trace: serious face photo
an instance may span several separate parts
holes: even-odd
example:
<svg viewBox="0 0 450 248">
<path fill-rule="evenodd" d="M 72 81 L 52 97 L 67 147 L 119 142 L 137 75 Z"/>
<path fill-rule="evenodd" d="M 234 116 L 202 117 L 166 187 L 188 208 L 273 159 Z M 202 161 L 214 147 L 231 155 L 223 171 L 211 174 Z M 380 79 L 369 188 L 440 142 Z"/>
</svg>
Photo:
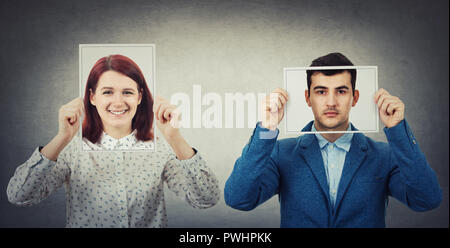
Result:
<svg viewBox="0 0 450 248">
<path fill-rule="evenodd" d="M 351 75 L 347 70 L 333 75 L 326 75 L 321 72 L 312 72 L 310 90 L 305 92 L 305 98 L 309 107 L 311 107 L 316 121 L 316 129 L 323 131 L 345 130 L 348 126 L 349 118 L 351 107 L 355 106 L 358 100 L 359 95 L 359 91 L 354 89 L 351 84 Z"/>
<path fill-rule="evenodd" d="M 379 127 L 379 120 L 376 105 L 373 99 L 378 88 L 377 73 L 377 66 L 355 66 L 351 67 L 339 66 L 334 67 L 319 69 L 313 67 L 285 68 L 284 74 L 286 89 L 290 96 L 290 100 L 287 105 L 286 110 L 286 133 L 310 133 L 311 131 L 302 131 L 303 127 L 312 120 L 315 120 L 316 133 L 326 132 L 333 133 L 360 132 L 377 132 Z M 346 131 L 349 123 L 353 124 L 359 131 Z"/>
</svg>

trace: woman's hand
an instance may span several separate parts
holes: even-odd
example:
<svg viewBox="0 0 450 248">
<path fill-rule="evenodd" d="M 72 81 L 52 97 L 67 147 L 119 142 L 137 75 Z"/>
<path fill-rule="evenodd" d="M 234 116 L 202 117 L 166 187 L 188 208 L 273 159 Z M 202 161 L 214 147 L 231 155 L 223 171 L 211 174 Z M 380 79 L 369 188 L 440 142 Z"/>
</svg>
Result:
<svg viewBox="0 0 450 248">
<path fill-rule="evenodd" d="M 81 119 L 84 114 L 84 106 L 82 98 L 76 98 L 68 103 L 62 106 L 59 110 L 58 123 L 59 121 L 59 130 L 57 135 L 41 150 L 41 154 L 47 158 L 51 160 L 56 161 L 60 153 L 66 145 L 70 142 L 77 132 L 79 128 Z"/>
<path fill-rule="evenodd" d="M 82 98 L 76 98 L 68 103 L 62 106 L 59 110 L 59 127 L 58 136 L 69 143 L 78 131 L 80 125 L 80 121 L 84 113 L 84 104 Z"/>
<path fill-rule="evenodd" d="M 156 124 L 158 128 L 162 133 L 164 137 L 168 143 L 172 148 L 176 156 L 179 160 L 183 160 L 188 159 L 195 155 L 195 153 L 191 146 L 185 141 L 181 134 L 179 130 L 181 118 L 181 114 L 178 110 L 175 105 L 172 105 L 164 99 L 158 96 L 157 95 L 154 105 L 153 110 L 155 114 Z"/>
<path fill-rule="evenodd" d="M 179 135 L 180 119 L 180 114 L 175 105 L 172 105 L 163 98 L 158 96 L 157 95 L 153 109 L 155 116 L 156 120 L 156 124 L 158 128 L 162 133 L 167 140 Z"/>
</svg>

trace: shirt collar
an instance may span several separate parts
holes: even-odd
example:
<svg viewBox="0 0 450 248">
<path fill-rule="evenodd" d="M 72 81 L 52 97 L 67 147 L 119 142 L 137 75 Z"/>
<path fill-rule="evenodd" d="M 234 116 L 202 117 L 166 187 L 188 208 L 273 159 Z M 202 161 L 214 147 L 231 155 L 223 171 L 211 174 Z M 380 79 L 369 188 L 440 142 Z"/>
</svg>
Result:
<svg viewBox="0 0 450 248">
<path fill-rule="evenodd" d="M 335 145 L 340 148 L 345 150 L 347 153 L 349 150 L 351 145 L 351 141 L 353 136 L 353 133 L 346 133 L 343 135 L 334 142 Z M 327 144 L 332 143 L 327 140 L 319 133 L 315 133 L 316 138 L 317 137 L 320 148 L 323 149 Z M 317 131 L 315 127 L 314 122 L 311 129 L 312 132 L 316 132 Z M 351 125 L 349 122 L 349 125 L 347 129 L 347 131 L 351 131 Z"/>
<path fill-rule="evenodd" d="M 136 135 L 136 130 L 133 130 L 133 132 L 126 136 L 119 139 L 116 139 L 110 136 L 106 133 L 103 131 L 99 141 L 100 146 L 108 150 L 118 149 L 119 150 L 127 149 L 131 149 L 138 141 L 135 135 Z"/>
</svg>

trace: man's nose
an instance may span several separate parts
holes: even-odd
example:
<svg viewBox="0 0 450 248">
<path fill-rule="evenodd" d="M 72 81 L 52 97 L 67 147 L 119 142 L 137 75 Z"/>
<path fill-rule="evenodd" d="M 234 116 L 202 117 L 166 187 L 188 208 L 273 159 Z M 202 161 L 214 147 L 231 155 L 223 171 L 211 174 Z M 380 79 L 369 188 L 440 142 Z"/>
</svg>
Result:
<svg viewBox="0 0 450 248">
<path fill-rule="evenodd" d="M 336 106 L 337 102 L 336 95 L 332 92 L 330 92 L 327 97 L 326 100 L 326 105 L 329 106 L 334 106 L 332 107 Z"/>
</svg>

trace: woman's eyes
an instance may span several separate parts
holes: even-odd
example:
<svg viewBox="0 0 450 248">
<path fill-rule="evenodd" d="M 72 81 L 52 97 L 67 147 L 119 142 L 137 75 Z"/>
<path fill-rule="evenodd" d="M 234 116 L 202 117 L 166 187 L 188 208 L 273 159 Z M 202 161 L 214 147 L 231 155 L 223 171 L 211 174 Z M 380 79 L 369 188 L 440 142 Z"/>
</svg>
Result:
<svg viewBox="0 0 450 248">
<path fill-rule="evenodd" d="M 109 95 L 113 94 L 113 91 L 105 91 L 101 94 L 105 95 Z M 126 95 L 132 95 L 135 93 L 131 91 L 124 91 L 123 94 Z"/>
</svg>

